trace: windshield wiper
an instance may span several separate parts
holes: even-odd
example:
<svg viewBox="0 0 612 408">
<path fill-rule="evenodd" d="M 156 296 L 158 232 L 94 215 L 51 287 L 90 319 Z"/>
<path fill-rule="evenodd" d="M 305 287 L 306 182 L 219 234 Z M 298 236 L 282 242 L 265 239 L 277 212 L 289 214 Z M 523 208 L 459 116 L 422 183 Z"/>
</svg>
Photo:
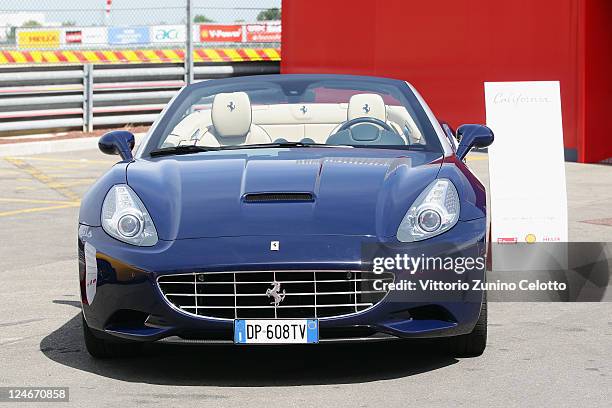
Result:
<svg viewBox="0 0 612 408">
<path fill-rule="evenodd" d="M 227 150 L 246 149 L 269 148 L 278 148 L 301 147 L 331 147 L 329 148 L 338 147 L 354 147 L 349 145 L 332 145 L 320 143 L 296 142 L 274 142 L 272 143 L 265 143 L 244 145 L 224 146 L 219 148 L 219 150 Z"/>
<path fill-rule="evenodd" d="M 274 142 L 272 143 L 267 143 L 243 145 L 232 145 L 216 147 L 192 145 L 183 145 L 161 148 L 151 151 L 150 154 L 153 157 L 171 155 L 175 155 L 188 154 L 211 151 L 232 150 L 267 148 L 278 148 L 301 147 L 327 147 L 331 148 L 336 147 L 354 147 L 349 145 L 331 145 L 319 143 L 289 142 Z"/>
<path fill-rule="evenodd" d="M 180 145 L 177 146 L 161 148 L 151 151 L 150 154 L 153 157 L 169 155 L 175 155 L 190 154 L 194 153 L 212 151 L 217 151 L 221 149 L 218 147 L 213 147 L 190 145 Z"/>
</svg>

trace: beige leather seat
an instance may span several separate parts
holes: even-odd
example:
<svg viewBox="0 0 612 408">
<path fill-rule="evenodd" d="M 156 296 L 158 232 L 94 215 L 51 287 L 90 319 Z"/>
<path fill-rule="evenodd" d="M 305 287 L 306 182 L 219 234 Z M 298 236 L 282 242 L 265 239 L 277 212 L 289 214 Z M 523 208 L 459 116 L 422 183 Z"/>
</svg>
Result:
<svg viewBox="0 0 612 408">
<path fill-rule="evenodd" d="M 234 92 L 232 93 L 220 93 L 214 96 L 211 112 L 212 125 L 206 127 L 197 144 L 204 146 L 226 146 L 265 143 L 271 143 L 272 141 L 270 137 L 264 129 L 257 125 L 252 123 L 252 111 L 249 96 L 244 92 Z"/>
<path fill-rule="evenodd" d="M 386 106 L 382 97 L 377 94 L 358 94 L 351 96 L 349 101 L 347 115 L 347 120 L 350 120 L 361 117 L 372 117 L 386 122 L 387 120 Z"/>
<path fill-rule="evenodd" d="M 403 133 L 397 124 L 389 121 L 387 113 L 387 108 L 382 97 L 377 94 L 354 94 L 349 100 L 347 112 L 347 121 L 357 118 L 364 117 L 369 117 L 378 119 L 387 123 L 395 129 L 398 134 L 402 135 Z M 333 129 L 330 135 L 335 134 L 342 123 Z"/>
</svg>

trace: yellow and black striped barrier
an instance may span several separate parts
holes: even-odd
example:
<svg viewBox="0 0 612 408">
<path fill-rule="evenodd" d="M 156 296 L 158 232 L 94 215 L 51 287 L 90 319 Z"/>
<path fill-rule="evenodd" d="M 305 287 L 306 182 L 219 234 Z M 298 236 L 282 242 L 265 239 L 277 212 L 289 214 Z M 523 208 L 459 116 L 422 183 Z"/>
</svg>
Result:
<svg viewBox="0 0 612 408">
<path fill-rule="evenodd" d="M 0 65 L 16 64 L 73 63 L 93 63 L 97 64 L 108 63 L 175 63 L 184 61 L 184 49 L 146 49 L 126 50 L 92 50 L 88 51 L 74 50 L 41 51 L 37 50 L 28 51 L 14 50 L 0 50 Z M 232 62 L 255 61 L 280 61 L 280 48 L 199 48 L 194 50 L 194 62 Z"/>
</svg>

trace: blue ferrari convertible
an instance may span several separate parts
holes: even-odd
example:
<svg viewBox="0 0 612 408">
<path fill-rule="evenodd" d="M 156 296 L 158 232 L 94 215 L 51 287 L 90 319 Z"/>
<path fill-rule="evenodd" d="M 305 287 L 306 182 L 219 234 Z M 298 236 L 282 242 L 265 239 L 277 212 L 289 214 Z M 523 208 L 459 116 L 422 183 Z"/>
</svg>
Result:
<svg viewBox="0 0 612 408">
<path fill-rule="evenodd" d="M 264 75 L 211 80 L 184 87 L 169 103 L 135 151 L 135 136 L 126 131 L 114 131 L 103 135 L 98 144 L 103 153 L 120 155 L 121 160 L 93 185 L 81 202 L 78 233 L 79 273 L 85 343 L 91 356 L 101 358 L 136 353 L 146 342 L 179 343 L 288 344 L 362 341 L 438 337 L 455 356 L 476 356 L 485 350 L 487 329 L 486 298 L 484 291 L 469 289 L 462 283 L 485 280 L 485 263 L 476 261 L 466 272 L 467 259 L 483 259 L 486 252 L 486 194 L 483 186 L 462 161 L 471 148 L 491 145 L 494 134 L 484 125 L 463 125 L 455 131 L 439 122 L 411 84 L 395 79 L 338 75 Z M 448 267 L 447 259 L 463 260 L 461 264 Z M 447 290 L 429 290 L 435 283 Z"/>
</svg>

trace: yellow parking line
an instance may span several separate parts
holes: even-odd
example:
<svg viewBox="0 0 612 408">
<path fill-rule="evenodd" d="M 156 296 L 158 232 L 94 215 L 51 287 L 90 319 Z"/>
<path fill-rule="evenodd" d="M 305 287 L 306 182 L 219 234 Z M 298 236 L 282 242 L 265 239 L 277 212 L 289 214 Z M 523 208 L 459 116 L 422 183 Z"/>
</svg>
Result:
<svg viewBox="0 0 612 408">
<path fill-rule="evenodd" d="M 80 169 L 88 168 L 86 167 L 88 166 L 81 164 L 65 164 L 63 165 L 51 165 L 37 166 L 38 169 L 43 171 L 50 170 Z"/>
<path fill-rule="evenodd" d="M 81 202 L 79 201 L 54 200 L 40 199 L 32 199 L 12 198 L 0 198 L 0 202 L 6 202 L 27 203 L 60 204 L 78 204 Z"/>
<path fill-rule="evenodd" d="M 58 183 L 54 178 L 44 173 L 38 169 L 27 163 L 22 159 L 7 157 L 4 159 L 19 169 L 29 174 L 33 178 L 39 181 L 68 199 L 69 200 L 74 202 L 80 200 L 79 195 L 62 185 L 62 183 Z"/>
<path fill-rule="evenodd" d="M 80 179 L 82 180 L 78 180 L 69 182 L 63 182 L 61 183 L 63 187 L 69 187 L 81 185 L 87 185 L 91 184 L 96 180 L 94 179 Z"/>
<path fill-rule="evenodd" d="M 68 178 L 73 177 L 73 175 L 64 173 L 52 173 L 54 174 L 49 174 L 49 177 L 53 177 L 55 179 L 64 179 Z"/>
<path fill-rule="evenodd" d="M 13 159 L 33 161 L 61 162 L 62 163 L 75 163 L 88 164 L 92 163 L 103 164 L 113 164 L 115 163 L 111 160 L 106 161 L 104 160 L 76 159 L 47 158 L 42 157 L 5 157 L 8 159 Z"/>
<path fill-rule="evenodd" d="M 489 157 L 477 156 L 470 156 L 466 158 L 468 162 L 469 161 L 472 161 L 487 160 L 488 158 Z"/>
<path fill-rule="evenodd" d="M 69 204 L 58 205 L 54 206 L 40 207 L 25 209 L 16 210 L 3 212 L 0 212 L 0 217 L 29 213 L 40 212 L 50 211 L 52 210 L 70 208 L 77 207 L 80 205 L 77 203 L 71 203 Z"/>
</svg>

